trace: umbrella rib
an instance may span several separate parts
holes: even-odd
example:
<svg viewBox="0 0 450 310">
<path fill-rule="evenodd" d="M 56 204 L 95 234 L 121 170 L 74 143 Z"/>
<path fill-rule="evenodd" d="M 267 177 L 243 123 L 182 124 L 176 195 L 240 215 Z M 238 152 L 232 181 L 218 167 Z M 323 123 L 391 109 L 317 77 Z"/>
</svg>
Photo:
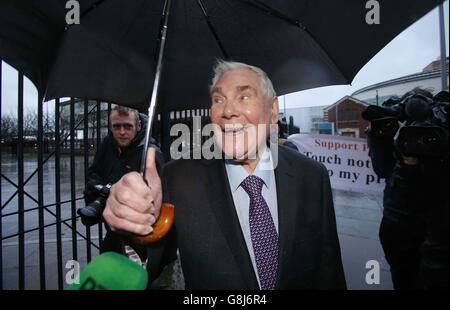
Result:
<svg viewBox="0 0 450 310">
<path fill-rule="evenodd" d="M 97 7 L 103 2 L 106 0 L 99 0 L 94 3 L 87 9 L 83 12 L 81 13 L 80 18 L 84 17 L 87 14 Z"/>
<path fill-rule="evenodd" d="M 238 0 L 241 2 L 253 7 L 270 15 L 280 19 L 286 22 L 299 28 L 309 35 L 309 36 L 320 50 L 328 59 L 329 65 L 333 67 L 335 72 L 342 77 L 347 81 L 352 80 L 345 76 L 341 70 L 336 66 L 336 63 L 319 43 L 315 38 L 307 29 L 305 25 L 298 20 L 291 18 L 282 12 L 279 11 L 258 0 Z"/>
<path fill-rule="evenodd" d="M 208 25 L 208 27 L 215 39 L 225 59 L 229 59 L 229 55 L 226 51 L 214 27 L 212 23 L 211 22 L 210 17 L 207 13 L 205 8 L 201 0 L 197 0 L 197 2 L 199 6 L 202 11 L 206 21 Z"/>
<path fill-rule="evenodd" d="M 268 14 L 278 18 L 286 22 L 302 29 L 306 31 L 306 26 L 305 26 L 298 20 L 289 17 L 283 13 L 271 7 L 264 3 L 263 3 L 259 0 L 238 0 L 248 5 L 258 9 Z"/>
</svg>

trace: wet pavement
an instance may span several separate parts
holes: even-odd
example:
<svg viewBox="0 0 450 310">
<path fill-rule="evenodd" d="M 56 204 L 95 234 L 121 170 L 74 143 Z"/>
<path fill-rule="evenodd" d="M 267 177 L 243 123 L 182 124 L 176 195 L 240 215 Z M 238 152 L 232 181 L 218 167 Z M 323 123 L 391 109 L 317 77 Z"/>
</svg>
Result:
<svg viewBox="0 0 450 310">
<path fill-rule="evenodd" d="M 338 231 L 348 289 L 376 290 L 383 289 L 392 289 L 389 267 L 384 259 L 383 252 L 378 239 L 378 229 L 382 214 L 382 194 L 364 194 L 339 190 L 333 190 Z M 40 289 L 39 262 L 39 235 L 37 230 L 25 234 L 25 289 Z M 3 289 L 18 289 L 18 237 L 10 237 L 2 241 L 3 267 Z M 45 228 L 45 261 L 46 289 L 58 289 L 56 225 Z M 44 166 L 44 204 L 55 203 L 55 165 L 52 157 Z M 69 269 L 65 269 L 65 263 L 69 260 L 74 258 L 72 237 L 71 220 L 66 225 L 62 225 L 62 262 L 63 277 Z M 69 200 L 71 196 L 70 171 L 70 160 L 69 156 L 63 156 L 61 162 L 61 177 L 59 181 L 61 188 L 61 201 Z M 2 153 L 1 172 L 13 181 L 17 183 L 17 173 L 16 156 Z M 80 156 L 75 158 L 75 189 L 76 197 L 82 197 L 84 186 L 84 158 Z M 2 238 L 12 236 L 18 232 L 18 215 L 2 217 Z M 176 289 L 183 287 L 178 273 L 171 275 L 171 265 L 162 277 L 160 283 Z M 380 267 L 379 284 L 366 284 L 366 274 L 371 271 L 374 266 L 366 268 L 367 261 L 376 261 Z M 78 235 L 76 257 L 82 266 L 86 265 L 87 251 L 86 241 Z M 25 159 L 24 172 L 26 180 L 37 167 L 36 154 L 26 154 Z M 1 184 L 1 200 L 3 205 L 17 189 L 2 177 Z M 38 211 L 34 210 L 26 213 L 24 218 L 25 230 L 30 230 L 38 227 Z M 25 187 L 25 191 L 37 199 L 37 173 Z M 2 215 L 17 212 L 17 194 L 2 211 Z M 70 202 L 61 206 L 61 219 L 70 219 L 72 210 Z M 48 208 L 49 212 L 45 212 L 44 223 L 50 224 L 55 222 L 55 218 L 50 212 L 57 213 L 54 206 Z M 98 229 L 96 225 L 91 231 L 92 243 L 98 246 Z M 36 203 L 31 199 L 25 196 L 25 209 L 36 208 Z M 86 229 L 78 220 L 75 227 L 79 233 L 86 237 Z M 95 246 L 91 246 L 92 258 L 99 254 Z M 76 208 L 83 206 L 83 200 L 76 203 Z M 176 265 L 174 269 L 179 270 Z"/>
<path fill-rule="evenodd" d="M 382 216 L 382 195 L 357 193 L 339 190 L 333 190 L 338 233 L 340 242 L 345 274 L 348 288 L 362 290 L 384 290 L 393 288 L 389 270 L 389 266 L 385 260 L 384 255 L 378 236 L 378 231 Z M 375 261 L 378 263 L 380 272 L 379 283 L 368 284 L 366 281 L 366 274 L 374 268 L 370 263 L 368 267 L 365 266 L 369 261 Z"/>
</svg>

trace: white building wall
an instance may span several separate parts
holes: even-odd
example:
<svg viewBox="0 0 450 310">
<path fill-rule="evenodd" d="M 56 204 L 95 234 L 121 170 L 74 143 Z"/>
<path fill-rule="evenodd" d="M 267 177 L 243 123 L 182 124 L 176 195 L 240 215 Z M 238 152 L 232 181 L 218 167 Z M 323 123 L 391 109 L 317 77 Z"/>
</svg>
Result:
<svg viewBox="0 0 450 310">
<path fill-rule="evenodd" d="M 381 98 L 386 97 L 396 96 L 400 97 L 407 92 L 417 87 L 419 87 L 430 91 L 434 94 L 438 93 L 441 88 L 441 82 L 440 77 L 431 78 L 422 80 L 408 82 L 394 85 L 386 86 L 376 89 L 370 90 L 362 93 L 351 95 L 359 100 L 366 101 L 370 101 L 376 98 L 378 89 L 378 97 L 382 100 L 378 103 L 381 104 L 384 100 Z"/>
<path fill-rule="evenodd" d="M 327 106 L 317 106 L 315 107 L 288 108 L 286 110 L 286 119 L 289 123 L 289 116 L 293 116 L 294 120 L 294 124 L 300 128 L 300 133 L 310 133 L 313 126 L 313 118 L 323 118 L 323 109 Z"/>
</svg>

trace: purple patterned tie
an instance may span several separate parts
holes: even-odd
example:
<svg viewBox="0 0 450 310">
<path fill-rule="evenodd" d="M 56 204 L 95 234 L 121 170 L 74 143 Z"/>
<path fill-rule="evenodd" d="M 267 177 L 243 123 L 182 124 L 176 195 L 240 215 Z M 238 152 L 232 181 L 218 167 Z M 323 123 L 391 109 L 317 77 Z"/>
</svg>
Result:
<svg viewBox="0 0 450 310">
<path fill-rule="evenodd" d="M 263 180 L 256 176 L 250 174 L 241 184 L 242 188 L 246 191 L 250 198 L 249 215 L 249 220 L 251 237 L 260 283 L 263 290 L 275 289 L 278 260 L 278 235 L 271 215 L 267 204 L 262 195 Z"/>
</svg>

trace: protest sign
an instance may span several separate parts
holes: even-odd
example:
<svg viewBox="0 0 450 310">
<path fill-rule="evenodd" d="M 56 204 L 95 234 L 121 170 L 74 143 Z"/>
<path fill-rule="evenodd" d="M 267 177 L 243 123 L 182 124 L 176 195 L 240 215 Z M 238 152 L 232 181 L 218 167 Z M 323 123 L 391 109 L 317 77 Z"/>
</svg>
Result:
<svg viewBox="0 0 450 310">
<path fill-rule="evenodd" d="M 289 136 L 288 140 L 294 143 L 298 148 L 300 152 L 308 157 L 323 163 L 327 168 L 330 178 L 332 187 L 338 189 L 355 191 L 360 192 L 383 192 L 385 181 L 377 177 L 372 168 L 371 160 L 368 154 L 368 145 L 366 140 L 348 137 L 327 135 L 297 134 Z"/>
</svg>

